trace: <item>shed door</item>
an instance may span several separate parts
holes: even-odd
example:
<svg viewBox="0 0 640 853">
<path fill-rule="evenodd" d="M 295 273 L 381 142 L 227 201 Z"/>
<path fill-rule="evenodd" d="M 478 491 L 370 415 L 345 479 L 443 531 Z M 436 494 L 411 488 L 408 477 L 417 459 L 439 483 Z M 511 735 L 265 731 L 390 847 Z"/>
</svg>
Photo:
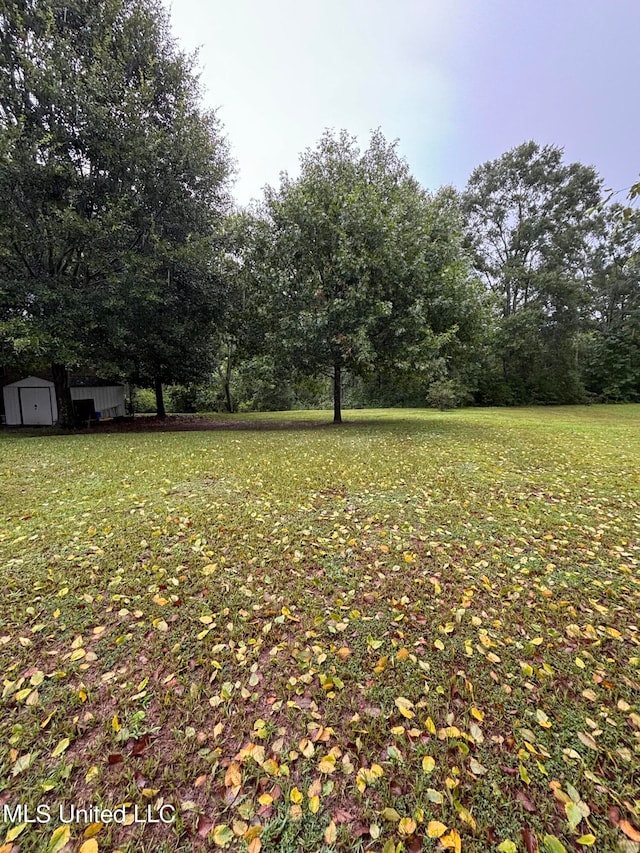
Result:
<svg viewBox="0 0 640 853">
<path fill-rule="evenodd" d="M 28 387 L 24 387 L 19 389 L 22 414 L 22 423 L 25 425 L 51 425 L 53 421 L 49 388 Z"/>
</svg>

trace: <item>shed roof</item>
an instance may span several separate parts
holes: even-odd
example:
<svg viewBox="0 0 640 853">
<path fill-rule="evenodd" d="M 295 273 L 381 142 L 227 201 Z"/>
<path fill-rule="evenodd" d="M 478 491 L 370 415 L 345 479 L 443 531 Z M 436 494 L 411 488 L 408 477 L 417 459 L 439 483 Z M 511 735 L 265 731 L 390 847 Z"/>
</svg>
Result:
<svg viewBox="0 0 640 853">
<path fill-rule="evenodd" d="M 54 387 L 54 382 L 31 375 L 30 375 L 22 379 L 8 384 L 4 386 L 5 388 L 16 387 Z"/>
<path fill-rule="evenodd" d="M 69 382 L 69 387 L 121 387 L 123 383 L 114 382 L 96 376 L 84 375 L 71 375 Z"/>
</svg>

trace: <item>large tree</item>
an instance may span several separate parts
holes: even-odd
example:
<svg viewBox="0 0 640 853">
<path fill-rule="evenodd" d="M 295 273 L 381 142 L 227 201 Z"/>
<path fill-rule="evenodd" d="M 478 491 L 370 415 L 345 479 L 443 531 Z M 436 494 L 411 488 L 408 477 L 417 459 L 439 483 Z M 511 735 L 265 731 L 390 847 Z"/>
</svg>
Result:
<svg viewBox="0 0 640 853">
<path fill-rule="evenodd" d="M 476 269 L 495 298 L 500 322 L 495 339 L 498 348 L 505 398 L 511 402 L 574 402 L 581 396 L 578 360 L 579 331 L 588 307 L 587 279 L 586 273 L 594 224 L 590 211 L 600 200 L 601 181 L 594 169 L 578 163 L 564 164 L 562 148 L 528 142 L 475 169 L 470 178 L 464 195 L 469 241 Z"/>
<path fill-rule="evenodd" d="M 345 130 L 337 134 L 326 131 L 316 148 L 308 150 L 301 156 L 300 175 L 294 179 L 283 173 L 280 188 L 266 190 L 265 208 L 272 225 L 272 248 L 269 272 L 274 310 L 279 319 L 276 336 L 279 350 L 296 369 L 310 374 L 330 370 L 333 381 L 334 422 L 341 422 L 341 390 L 343 370 L 362 373 L 396 360 L 407 362 L 427 352 L 431 358 L 441 342 L 455 334 L 452 312 L 446 312 L 447 299 L 465 277 L 458 236 L 446 206 L 431 198 L 411 176 L 406 163 L 378 131 L 372 134 L 368 148 L 363 152 Z M 437 318 L 439 308 L 445 316 Z"/>
<path fill-rule="evenodd" d="M 65 382 L 67 366 L 111 363 L 156 382 L 193 375 L 203 350 L 197 344 L 207 335 L 216 295 L 210 262 L 212 235 L 226 205 L 225 182 L 230 170 L 228 152 L 214 116 L 202 112 L 191 60 L 176 49 L 168 28 L 166 12 L 157 0 L 31 0 L 3 4 L 0 14 L 0 340 L 5 361 L 41 360 L 52 364 L 62 422 L 71 421 L 70 396 Z"/>
<path fill-rule="evenodd" d="M 592 327 L 586 339 L 583 373 L 587 390 L 603 400 L 640 400 L 640 211 L 630 209 L 626 210 L 618 203 L 599 211 L 597 217 L 597 233 L 593 244 L 591 278 L 591 303 Z"/>
</svg>

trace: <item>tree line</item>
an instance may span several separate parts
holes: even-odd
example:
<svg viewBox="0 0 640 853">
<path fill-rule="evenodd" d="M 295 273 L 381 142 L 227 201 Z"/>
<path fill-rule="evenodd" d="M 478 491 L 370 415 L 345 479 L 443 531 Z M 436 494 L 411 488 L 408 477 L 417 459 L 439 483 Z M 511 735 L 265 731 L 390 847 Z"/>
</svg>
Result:
<svg viewBox="0 0 640 853">
<path fill-rule="evenodd" d="M 589 400 L 640 400 L 640 213 L 608 197 L 594 167 L 565 162 L 561 147 L 527 142 L 474 169 L 463 192 L 447 186 L 431 193 L 419 184 L 394 144 L 375 131 L 364 149 L 345 131 L 325 131 L 317 145 L 301 154 L 298 177 L 283 173 L 278 187 L 266 187 L 262 200 L 243 210 L 232 204 L 230 187 L 235 165 L 216 114 L 203 110 L 194 59 L 180 50 L 171 35 L 167 16 L 159 0 L 23 0 L 0 5 L 0 366 L 33 371 L 49 366 L 63 423 L 73 422 L 67 371 L 89 369 L 154 390 L 157 413 L 165 415 L 163 388 L 168 384 L 187 407 L 213 403 L 207 389 L 216 386 L 222 407 L 284 408 L 333 399 L 334 420 L 340 421 L 344 392 L 358 405 L 424 405 L 574 403 Z"/>
</svg>

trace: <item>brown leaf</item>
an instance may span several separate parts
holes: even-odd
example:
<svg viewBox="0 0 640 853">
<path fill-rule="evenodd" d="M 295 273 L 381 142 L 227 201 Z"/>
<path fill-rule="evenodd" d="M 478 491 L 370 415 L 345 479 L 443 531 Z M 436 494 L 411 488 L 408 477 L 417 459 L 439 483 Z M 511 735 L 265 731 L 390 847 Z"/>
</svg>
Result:
<svg viewBox="0 0 640 853">
<path fill-rule="evenodd" d="M 517 775 L 518 771 L 518 769 L 509 767 L 505 765 L 501 765 L 500 768 L 504 773 L 508 775 L 513 776 Z"/>
<path fill-rule="evenodd" d="M 409 843 L 407 849 L 409 853 L 421 853 L 423 846 L 423 842 L 422 837 L 415 836 Z"/>
<path fill-rule="evenodd" d="M 621 831 L 630 839 L 635 842 L 640 842 L 640 833 L 629 821 L 625 820 L 620 820 L 618 826 Z"/>
<path fill-rule="evenodd" d="M 610 806 L 608 810 L 608 816 L 611 823 L 616 826 L 620 823 L 620 813 L 618 808 L 614 806 Z"/>
<path fill-rule="evenodd" d="M 535 813 L 537 811 L 537 807 L 524 791 L 518 790 L 516 793 L 516 798 L 527 812 L 531 813 Z"/>
<path fill-rule="evenodd" d="M 490 845 L 497 845 L 499 842 L 499 838 L 495 830 L 495 827 L 491 826 L 486 828 L 485 832 L 487 840 Z"/>
<path fill-rule="evenodd" d="M 142 755 L 150 744 L 150 739 L 149 735 L 144 735 L 135 742 L 131 750 L 131 756 L 138 756 Z"/>
<path fill-rule="evenodd" d="M 108 765 L 113 765 L 121 763 L 124 761 L 123 754 L 108 754 Z"/>
<path fill-rule="evenodd" d="M 274 810 L 272 804 L 262 806 L 257 810 L 256 814 L 260 817 L 268 819 L 272 816 Z"/>
<path fill-rule="evenodd" d="M 230 787 L 225 789 L 224 796 L 224 800 L 227 806 L 233 806 L 238 799 L 241 795 L 241 787 Z"/>
<path fill-rule="evenodd" d="M 350 822 L 354 820 L 354 816 L 349 812 L 339 807 L 333 815 L 333 819 L 336 824 Z"/>
<path fill-rule="evenodd" d="M 204 814 L 200 814 L 198 819 L 197 826 L 197 832 L 200 837 L 205 838 L 209 833 L 212 829 L 214 825 L 214 820 Z"/>
<path fill-rule="evenodd" d="M 539 848 L 537 838 L 533 832 L 527 827 L 522 827 L 522 839 L 527 853 L 537 853 Z"/>
</svg>

